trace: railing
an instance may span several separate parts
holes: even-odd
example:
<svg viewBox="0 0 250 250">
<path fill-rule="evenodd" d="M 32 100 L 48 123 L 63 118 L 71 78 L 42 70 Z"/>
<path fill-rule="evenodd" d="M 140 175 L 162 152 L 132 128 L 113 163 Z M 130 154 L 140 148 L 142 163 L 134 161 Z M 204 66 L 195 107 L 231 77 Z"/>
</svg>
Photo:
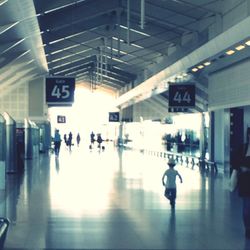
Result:
<svg viewBox="0 0 250 250">
<path fill-rule="evenodd" d="M 199 157 L 182 153 L 179 153 L 168 151 L 163 152 L 159 151 L 148 150 L 144 149 L 146 150 L 141 150 L 141 152 L 160 157 L 167 158 L 174 158 L 178 163 L 183 164 L 190 165 L 193 167 L 197 166 L 198 167 L 205 170 L 210 170 L 215 171 L 217 172 L 218 170 L 216 162 L 210 161 L 206 159 L 202 159 Z"/>
<path fill-rule="evenodd" d="M 9 225 L 9 220 L 5 218 L 0 218 L 0 249 L 4 249 L 4 245 L 8 229 Z"/>
<path fill-rule="evenodd" d="M 206 160 L 201 161 L 203 160 L 200 160 L 200 165 L 201 167 L 205 167 L 207 170 L 211 169 L 213 171 L 219 172 L 218 171 L 217 163 L 213 161 L 211 161 L 204 159 Z"/>
<path fill-rule="evenodd" d="M 205 170 L 209 170 L 213 171 L 218 172 L 217 163 L 206 159 L 202 159 L 201 157 L 195 156 L 195 152 L 199 152 L 199 145 L 195 144 L 185 144 L 183 143 L 169 142 L 164 144 L 166 150 L 162 149 L 157 150 L 145 149 L 139 149 L 140 151 L 141 152 L 160 157 L 167 158 L 173 158 L 178 162 L 181 164 L 191 165 L 193 167 L 198 166 L 200 169 Z M 127 149 L 133 149 L 138 150 L 138 148 L 134 148 L 133 145 L 128 144 L 124 143 L 126 144 L 119 145 Z"/>
</svg>

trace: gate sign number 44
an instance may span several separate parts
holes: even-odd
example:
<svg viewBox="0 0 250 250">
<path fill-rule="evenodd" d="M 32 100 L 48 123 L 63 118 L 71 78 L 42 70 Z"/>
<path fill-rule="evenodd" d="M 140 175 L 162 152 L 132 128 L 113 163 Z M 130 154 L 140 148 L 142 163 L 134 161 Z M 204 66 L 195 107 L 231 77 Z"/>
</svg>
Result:
<svg viewBox="0 0 250 250">
<path fill-rule="evenodd" d="M 74 102 L 75 79 L 76 78 L 68 77 L 47 77 L 46 80 L 46 102 L 50 104 L 70 104 Z"/>
<path fill-rule="evenodd" d="M 175 85 L 170 85 L 169 88 L 169 107 L 194 107 L 195 105 L 195 85 L 188 84 L 184 84 L 180 85 L 181 84 L 177 84 Z"/>
</svg>

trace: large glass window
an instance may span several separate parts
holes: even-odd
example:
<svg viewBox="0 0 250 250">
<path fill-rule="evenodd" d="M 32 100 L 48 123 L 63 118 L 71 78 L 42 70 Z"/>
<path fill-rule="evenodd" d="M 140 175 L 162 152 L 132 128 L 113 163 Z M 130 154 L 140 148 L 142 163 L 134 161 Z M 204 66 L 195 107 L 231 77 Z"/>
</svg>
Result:
<svg viewBox="0 0 250 250">
<path fill-rule="evenodd" d="M 124 123 L 123 128 L 123 141 L 125 146 L 133 148 L 142 149 L 154 150 L 159 151 L 171 151 L 177 153 L 183 153 L 200 157 L 200 144 L 201 132 L 204 133 L 205 139 L 205 147 L 207 152 L 208 131 L 209 127 L 209 117 L 208 113 L 205 113 L 205 126 L 203 131 L 201 131 L 202 117 L 202 113 L 197 113 L 193 114 L 186 114 L 174 116 L 172 118 L 172 124 L 164 124 L 160 122 L 149 121 L 145 121 L 130 123 Z M 206 153 L 206 157 L 208 157 L 208 153 Z"/>
</svg>

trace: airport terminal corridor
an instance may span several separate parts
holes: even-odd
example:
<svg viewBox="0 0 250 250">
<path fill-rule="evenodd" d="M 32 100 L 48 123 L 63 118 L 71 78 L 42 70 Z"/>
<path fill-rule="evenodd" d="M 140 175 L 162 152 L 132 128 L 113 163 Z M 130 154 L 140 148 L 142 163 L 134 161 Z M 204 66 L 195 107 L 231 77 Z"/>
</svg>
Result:
<svg viewBox="0 0 250 250">
<path fill-rule="evenodd" d="M 136 151 L 115 148 L 111 143 L 106 145 L 105 151 L 99 151 L 95 146 L 91 152 L 84 143 L 78 147 L 74 146 L 71 153 L 63 144 L 58 158 L 53 153 L 41 154 L 39 158 L 26 161 L 24 174 L 20 178 L 15 175 L 8 175 L 7 182 L 6 197 L 1 203 L 11 221 L 4 249 L 249 249 L 249 243 L 245 238 L 241 215 L 241 200 L 236 193 L 230 193 L 227 189 L 227 177 L 221 173 L 200 172 L 198 168 L 192 169 L 186 166 L 177 165 L 176 168 L 183 177 L 183 185 L 177 179 L 177 195 L 176 208 L 172 209 L 163 194 L 164 188 L 161 181 L 162 175 L 167 166 L 167 159 L 152 156 Z"/>
<path fill-rule="evenodd" d="M 67 0 L 55 1 L 33 0 L 0 0 L 0 90 L 0 249 L 110 249 L 243 250 L 250 249 L 250 225 L 243 225 L 242 210 L 242 201 L 237 192 L 229 192 L 229 175 L 235 169 L 250 168 L 250 162 L 246 161 L 250 155 L 250 33 L 250 0 L 136 0 Z M 182 177 L 183 183 L 177 178 L 177 195 L 176 206 L 173 210 L 164 195 L 165 188 L 162 184 L 162 175 L 166 169 L 169 155 L 179 160 L 176 166 Z M 250 211 L 248 204 L 250 187 L 246 186 L 244 197 L 244 214 Z M 169 188 L 175 193 L 174 184 L 168 179 Z M 204 166 L 204 171 L 199 168 L 199 164 Z M 61 143 L 61 153 L 57 154 Z"/>
</svg>

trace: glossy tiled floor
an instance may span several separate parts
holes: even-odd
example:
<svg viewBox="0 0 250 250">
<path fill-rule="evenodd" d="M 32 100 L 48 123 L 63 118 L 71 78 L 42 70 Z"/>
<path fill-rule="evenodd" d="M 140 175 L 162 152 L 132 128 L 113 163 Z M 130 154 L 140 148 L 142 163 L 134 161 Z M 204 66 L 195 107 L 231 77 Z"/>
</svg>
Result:
<svg viewBox="0 0 250 250">
<path fill-rule="evenodd" d="M 241 217 L 241 201 L 236 194 L 231 194 L 226 188 L 227 179 L 220 175 L 202 174 L 197 170 L 180 166 L 176 166 L 183 177 L 183 184 L 178 183 L 178 195 L 176 208 L 172 211 L 163 194 L 164 190 L 161 182 L 161 178 L 166 166 L 164 159 L 146 155 L 132 151 L 117 151 L 110 146 L 105 151 L 100 153 L 94 149 L 92 153 L 84 148 L 74 148 L 71 153 L 63 148 L 60 157 L 41 155 L 39 159 L 27 162 L 24 176 L 18 179 L 15 175 L 8 176 L 6 195 L 2 200 L 0 209 L 11 221 L 5 245 L 6 249 L 154 249 L 247 249 L 250 244 L 244 237 L 244 232 Z"/>
</svg>

